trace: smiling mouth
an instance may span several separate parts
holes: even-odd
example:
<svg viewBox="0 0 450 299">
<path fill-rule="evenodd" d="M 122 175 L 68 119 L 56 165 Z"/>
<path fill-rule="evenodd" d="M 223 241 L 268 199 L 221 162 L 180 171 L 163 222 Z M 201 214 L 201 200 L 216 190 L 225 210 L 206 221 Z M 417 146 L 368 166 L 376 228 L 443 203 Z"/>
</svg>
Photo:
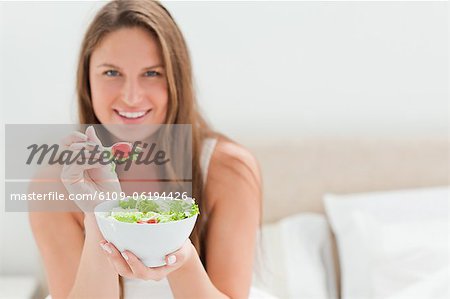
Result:
<svg viewBox="0 0 450 299">
<path fill-rule="evenodd" d="M 152 109 L 147 110 L 134 112 L 130 112 L 114 110 L 120 117 L 127 119 L 138 119 L 142 118 L 148 114 Z"/>
</svg>

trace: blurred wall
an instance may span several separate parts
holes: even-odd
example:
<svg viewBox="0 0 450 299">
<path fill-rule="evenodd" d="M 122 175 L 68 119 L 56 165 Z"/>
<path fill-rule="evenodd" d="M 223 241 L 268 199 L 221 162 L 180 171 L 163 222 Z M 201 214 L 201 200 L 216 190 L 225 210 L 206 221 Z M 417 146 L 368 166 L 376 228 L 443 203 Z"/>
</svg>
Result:
<svg viewBox="0 0 450 299">
<path fill-rule="evenodd" d="M 214 127 L 239 140 L 250 138 L 265 138 L 271 140 L 282 138 L 301 138 L 307 136 L 447 136 L 449 123 L 448 78 L 448 2 L 369 2 L 286 2 L 220 3 L 206 2 L 164 2 L 184 32 L 191 51 L 201 107 Z M 82 35 L 89 21 L 103 2 L 8 3 L 2 2 L 0 6 L 1 53 L 0 68 L 0 91 L 2 123 L 76 123 L 75 83 L 75 65 Z M 38 270 L 37 254 L 25 214 L 3 213 L 3 207 L 0 211 L 0 273 L 32 273 Z M 0 155 L 4 154 L 4 146 L 1 142 Z M 4 126 L 0 136 L 4 141 Z M 2 184 L 0 194 L 4 194 Z"/>
</svg>

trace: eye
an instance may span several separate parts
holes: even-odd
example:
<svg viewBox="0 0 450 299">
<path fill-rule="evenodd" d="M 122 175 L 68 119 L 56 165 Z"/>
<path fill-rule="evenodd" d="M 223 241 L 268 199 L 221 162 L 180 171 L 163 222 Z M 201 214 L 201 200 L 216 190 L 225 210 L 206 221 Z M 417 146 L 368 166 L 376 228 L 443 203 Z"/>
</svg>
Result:
<svg viewBox="0 0 450 299">
<path fill-rule="evenodd" d="M 115 77 L 119 75 L 118 71 L 112 70 L 107 70 L 109 71 L 105 71 L 103 74 L 109 77 Z"/>
<path fill-rule="evenodd" d="M 148 77 L 155 77 L 160 75 L 160 73 L 156 71 L 147 71 L 146 73 L 145 71 L 145 76 Z"/>
</svg>

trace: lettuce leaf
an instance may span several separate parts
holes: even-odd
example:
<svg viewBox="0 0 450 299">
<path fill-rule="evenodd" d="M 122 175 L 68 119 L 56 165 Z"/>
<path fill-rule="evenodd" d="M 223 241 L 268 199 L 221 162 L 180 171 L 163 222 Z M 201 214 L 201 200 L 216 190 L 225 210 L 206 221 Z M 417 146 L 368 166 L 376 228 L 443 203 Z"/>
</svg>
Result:
<svg viewBox="0 0 450 299">
<path fill-rule="evenodd" d="M 123 222 L 134 223 L 138 221 L 143 217 L 143 213 L 139 212 L 117 212 L 119 213 L 115 213 L 112 217 L 119 221 Z"/>
<path fill-rule="evenodd" d="M 121 200 L 119 203 L 120 208 L 116 208 L 118 211 L 111 211 L 111 217 L 114 217 L 116 220 L 124 222 L 134 223 L 142 219 L 154 218 L 158 219 L 158 223 L 164 223 L 172 221 L 182 220 L 200 214 L 198 205 L 195 203 L 189 203 L 183 200 L 164 200 L 138 199 L 128 197 L 127 200 Z"/>
<path fill-rule="evenodd" d="M 119 206 L 122 208 L 127 209 L 132 209 L 136 208 L 137 200 L 136 200 L 132 198 L 128 198 L 127 200 L 120 200 L 119 202 Z"/>
<path fill-rule="evenodd" d="M 136 205 L 136 208 L 141 212 L 145 213 L 150 212 L 154 212 L 158 213 L 160 212 L 160 208 L 158 204 L 155 201 L 151 200 L 139 200 Z"/>
</svg>

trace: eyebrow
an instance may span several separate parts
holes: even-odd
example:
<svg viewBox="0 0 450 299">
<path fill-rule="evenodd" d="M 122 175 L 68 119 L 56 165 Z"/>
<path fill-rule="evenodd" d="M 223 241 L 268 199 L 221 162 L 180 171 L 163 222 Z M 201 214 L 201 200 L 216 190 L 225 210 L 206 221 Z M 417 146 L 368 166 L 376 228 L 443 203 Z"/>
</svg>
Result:
<svg viewBox="0 0 450 299">
<path fill-rule="evenodd" d="M 120 70 L 121 68 L 112 64 L 108 63 L 104 63 L 99 65 L 98 64 L 97 68 L 104 67 L 109 67 L 113 68 L 118 69 Z M 143 70 L 146 70 L 155 68 L 159 67 L 163 67 L 163 65 L 162 64 L 159 64 L 155 65 L 143 68 Z"/>
</svg>

